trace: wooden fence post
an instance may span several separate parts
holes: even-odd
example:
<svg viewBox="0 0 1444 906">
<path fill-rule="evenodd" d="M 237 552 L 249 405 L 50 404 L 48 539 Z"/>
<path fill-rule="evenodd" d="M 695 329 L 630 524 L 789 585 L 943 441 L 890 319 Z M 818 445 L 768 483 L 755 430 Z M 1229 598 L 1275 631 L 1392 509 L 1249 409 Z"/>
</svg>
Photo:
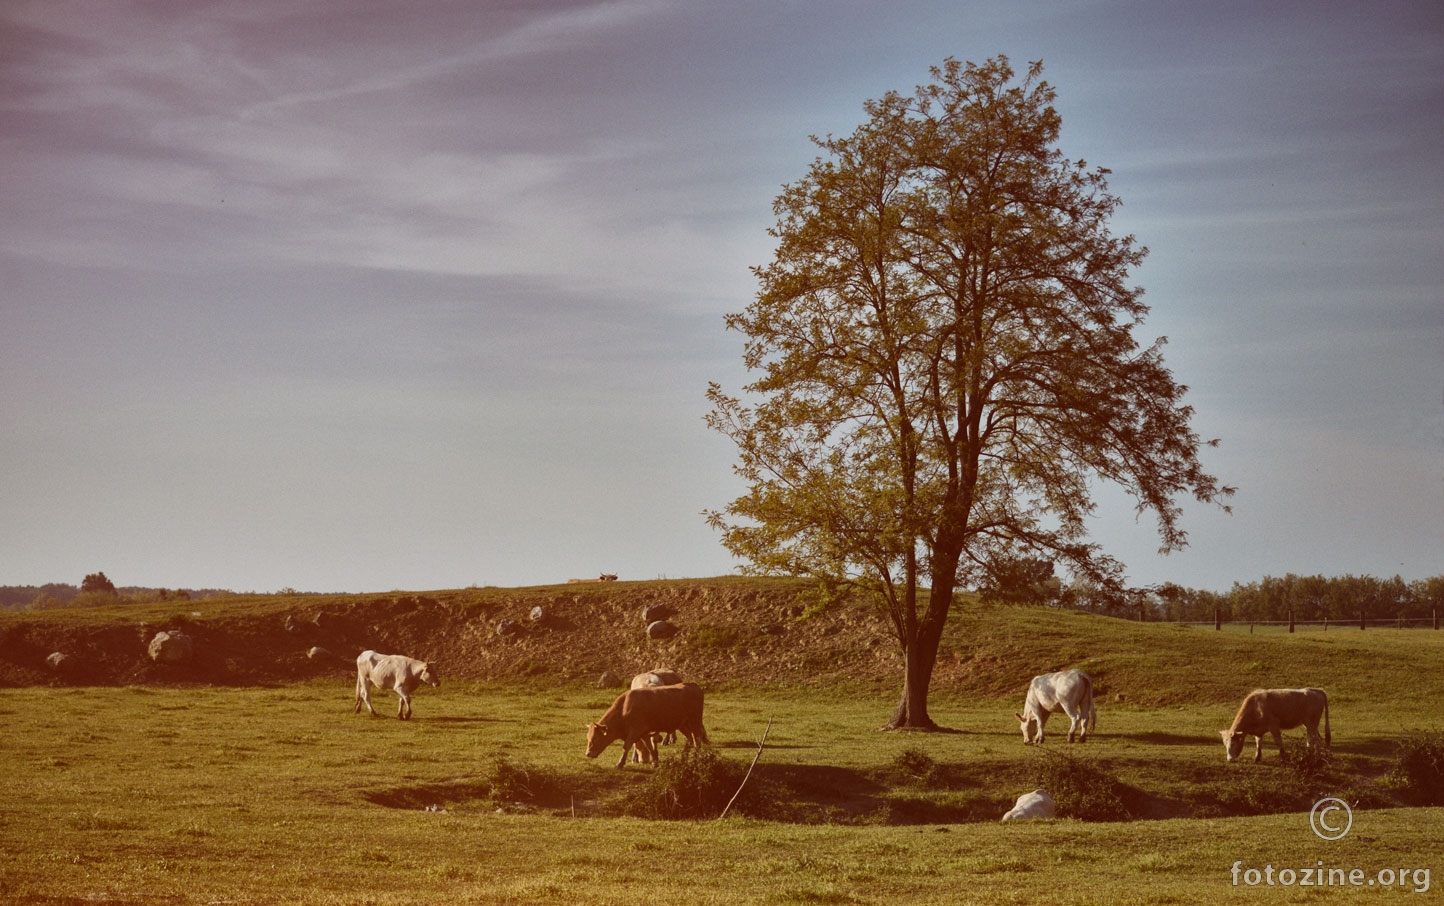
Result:
<svg viewBox="0 0 1444 906">
<path fill-rule="evenodd" d="M 1217 605 L 1214 610 L 1214 622 L 1216 631 L 1221 631 L 1221 609 Z M 1438 628 L 1437 610 L 1436 609 L 1435 622 L 1435 628 Z"/>
<path fill-rule="evenodd" d="M 1360 630 L 1363 631 L 1366 629 L 1366 619 L 1365 612 L 1361 607 L 1360 616 Z"/>
<path fill-rule="evenodd" d="M 1289 617 L 1288 632 L 1291 634 L 1295 632 L 1295 614 L 1293 608 L 1289 608 Z"/>
<path fill-rule="evenodd" d="M 1433 610 L 1433 627 L 1436 631 L 1440 628 L 1440 624 L 1438 608 L 1436 606 Z"/>
</svg>

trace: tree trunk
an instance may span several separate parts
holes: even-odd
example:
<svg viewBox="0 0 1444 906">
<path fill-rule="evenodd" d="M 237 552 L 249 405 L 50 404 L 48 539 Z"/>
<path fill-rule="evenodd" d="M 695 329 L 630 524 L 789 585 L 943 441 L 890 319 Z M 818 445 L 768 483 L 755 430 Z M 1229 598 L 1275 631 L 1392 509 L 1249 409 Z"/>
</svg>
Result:
<svg viewBox="0 0 1444 906">
<path fill-rule="evenodd" d="M 903 642 L 905 665 L 902 695 L 893 716 L 883 729 L 939 729 L 928 714 L 927 702 L 931 679 L 943 631 L 951 604 L 957 566 L 954 559 L 950 575 L 945 561 L 940 568 L 935 556 L 929 600 L 923 619 L 917 622 L 915 630 Z"/>
<path fill-rule="evenodd" d="M 893 716 L 883 729 L 938 729 L 928 713 L 927 702 L 932 672 L 941 635 L 925 632 L 921 626 L 917 635 L 904 646 L 905 668 L 902 695 Z M 928 635 L 934 636 L 929 643 Z"/>
</svg>

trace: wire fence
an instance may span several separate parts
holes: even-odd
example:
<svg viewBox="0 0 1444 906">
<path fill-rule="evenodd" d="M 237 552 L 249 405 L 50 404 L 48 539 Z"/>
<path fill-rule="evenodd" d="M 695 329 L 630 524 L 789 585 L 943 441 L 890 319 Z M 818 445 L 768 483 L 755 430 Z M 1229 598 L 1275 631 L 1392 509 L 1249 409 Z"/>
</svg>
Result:
<svg viewBox="0 0 1444 906">
<path fill-rule="evenodd" d="M 1370 618 L 1307 620 L 1225 620 L 1221 619 L 1202 621 L 1191 620 L 1169 621 L 1181 626 L 1205 628 L 1231 632 L 1324 632 L 1382 630 L 1393 629 L 1420 629 L 1439 630 L 1441 621 L 1438 612 L 1429 617 Z"/>
</svg>

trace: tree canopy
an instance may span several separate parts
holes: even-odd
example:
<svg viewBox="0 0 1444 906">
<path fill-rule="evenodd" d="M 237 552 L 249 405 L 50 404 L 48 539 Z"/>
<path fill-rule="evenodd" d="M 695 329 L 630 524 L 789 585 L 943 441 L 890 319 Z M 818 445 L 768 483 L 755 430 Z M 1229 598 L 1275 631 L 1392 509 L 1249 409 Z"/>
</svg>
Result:
<svg viewBox="0 0 1444 906">
<path fill-rule="evenodd" d="M 118 592 L 112 581 L 101 572 L 87 574 L 82 581 L 81 588 L 82 593 L 96 593 L 114 595 Z"/>
<path fill-rule="evenodd" d="M 774 200 L 776 250 L 770 263 L 754 268 L 760 291 L 747 310 L 727 316 L 727 326 L 747 336 L 743 362 L 754 375 L 746 402 L 711 385 L 708 423 L 736 443 L 748 493 L 708 517 L 727 547 L 757 572 L 808 575 L 872 592 L 886 612 L 907 661 L 902 698 L 890 726 L 929 727 L 927 688 L 954 588 L 986 577 L 990 563 L 1041 554 L 1096 582 L 1117 583 L 1122 567 L 1087 539 L 1094 481 L 1116 483 L 1155 517 L 1164 552 L 1186 545 L 1178 496 L 1219 503 L 1232 492 L 1203 470 L 1183 388 L 1162 363 L 1162 339 L 1142 346 L 1133 334 L 1148 311 L 1128 277 L 1147 252 L 1130 236 L 1113 236 L 1107 225 L 1120 200 L 1108 192 L 1107 170 L 1068 159 L 1055 147 L 1062 125 L 1039 62 L 1018 82 L 1006 56 L 976 66 L 949 59 L 912 96 L 893 92 L 863 105 L 868 119 L 848 137 L 813 139 L 824 153 Z"/>
</svg>

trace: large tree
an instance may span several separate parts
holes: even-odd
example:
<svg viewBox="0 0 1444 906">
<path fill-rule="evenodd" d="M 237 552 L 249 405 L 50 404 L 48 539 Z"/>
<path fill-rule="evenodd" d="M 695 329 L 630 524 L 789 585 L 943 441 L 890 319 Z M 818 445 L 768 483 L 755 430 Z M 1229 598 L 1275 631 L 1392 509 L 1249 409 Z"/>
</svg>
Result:
<svg viewBox="0 0 1444 906">
<path fill-rule="evenodd" d="M 889 727 L 932 728 L 926 697 L 954 589 L 984 576 L 989 563 L 1025 555 L 1047 556 L 1093 582 L 1118 583 L 1122 567 L 1086 538 L 1095 480 L 1121 485 L 1156 521 L 1164 552 L 1185 546 L 1178 496 L 1219 503 L 1232 492 L 1199 466 L 1200 439 L 1190 427 L 1192 412 L 1161 356 L 1162 339 L 1142 347 L 1133 335 L 1148 311 L 1128 275 L 1146 253 L 1131 236 L 1112 236 L 1107 222 L 1120 201 L 1108 192 L 1106 171 L 1067 159 L 1055 147 L 1061 123 L 1038 62 L 1018 84 L 1005 56 L 978 66 L 949 59 L 910 97 L 893 92 L 863 105 L 868 118 L 850 137 L 813 139 L 825 153 L 774 201 L 776 250 L 772 262 L 754 269 L 761 288 L 747 311 L 727 316 L 727 326 L 746 334 L 747 403 L 711 385 L 709 424 L 735 441 L 748 493 L 708 517 L 728 547 L 756 572 L 807 575 L 870 592 L 885 612 L 906 660 L 902 695 Z"/>
</svg>

